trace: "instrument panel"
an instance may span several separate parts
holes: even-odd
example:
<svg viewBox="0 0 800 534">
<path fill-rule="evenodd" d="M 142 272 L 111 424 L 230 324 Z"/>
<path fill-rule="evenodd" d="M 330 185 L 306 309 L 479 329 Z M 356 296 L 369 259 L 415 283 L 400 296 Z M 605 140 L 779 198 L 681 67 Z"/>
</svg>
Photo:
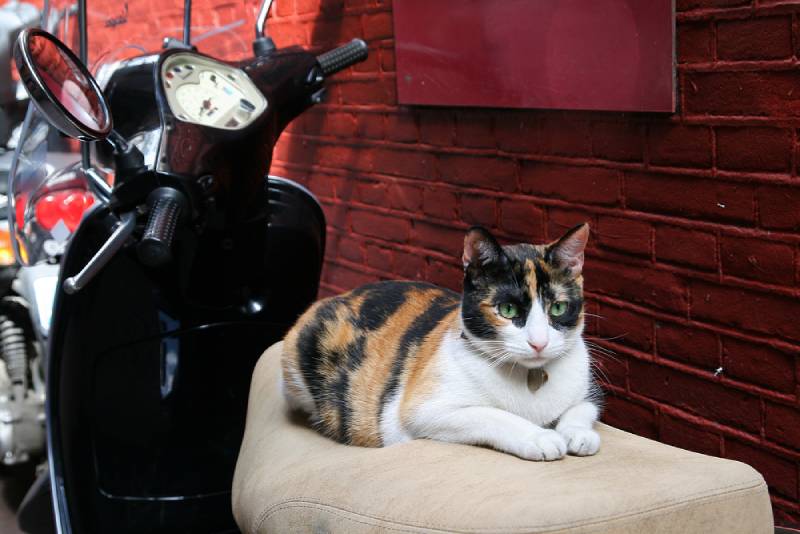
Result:
<svg viewBox="0 0 800 534">
<path fill-rule="evenodd" d="M 244 71 L 208 58 L 188 53 L 173 54 L 162 64 L 161 79 L 168 104 L 173 114 L 180 120 L 200 125 L 229 130 L 237 130 L 245 128 L 260 116 L 267 108 L 267 101 Z"/>
</svg>

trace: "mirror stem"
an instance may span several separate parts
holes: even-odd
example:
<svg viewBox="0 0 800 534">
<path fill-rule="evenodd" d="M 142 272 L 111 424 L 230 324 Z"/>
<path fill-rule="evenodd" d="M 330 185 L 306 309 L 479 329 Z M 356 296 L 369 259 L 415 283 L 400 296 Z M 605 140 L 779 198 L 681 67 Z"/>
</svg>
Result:
<svg viewBox="0 0 800 534">
<path fill-rule="evenodd" d="M 129 143 L 116 131 L 112 130 L 107 140 L 112 147 L 114 152 L 115 166 L 119 175 L 123 175 L 127 172 L 135 171 L 144 167 L 144 157 L 140 150 L 134 145 Z"/>
<path fill-rule="evenodd" d="M 191 16 L 192 4 L 191 0 L 185 0 L 184 5 L 184 18 L 183 37 L 183 41 L 186 46 L 189 47 L 191 46 Z"/>
</svg>

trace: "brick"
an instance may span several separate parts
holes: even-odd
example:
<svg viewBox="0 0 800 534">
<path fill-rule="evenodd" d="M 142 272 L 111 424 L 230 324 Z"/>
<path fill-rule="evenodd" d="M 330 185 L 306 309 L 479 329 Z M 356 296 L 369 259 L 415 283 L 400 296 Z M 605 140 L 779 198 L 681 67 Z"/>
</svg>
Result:
<svg viewBox="0 0 800 534">
<path fill-rule="evenodd" d="M 484 196 L 472 195 L 463 195 L 461 198 L 461 220 L 469 225 L 481 225 L 487 227 L 495 227 L 497 220 L 497 201 L 493 198 Z"/>
<path fill-rule="evenodd" d="M 753 0 L 677 0 L 676 6 L 677 11 L 685 11 L 700 8 L 722 8 L 742 6 L 751 4 Z"/>
<path fill-rule="evenodd" d="M 372 182 L 358 181 L 351 184 L 350 194 L 341 200 L 353 200 L 365 204 L 377 206 L 384 206 L 386 201 L 387 184 L 380 182 Z"/>
<path fill-rule="evenodd" d="M 369 41 L 392 38 L 393 34 L 392 18 L 390 13 L 386 12 L 370 14 L 364 15 L 362 20 L 363 28 L 363 36 L 364 40 Z"/>
<path fill-rule="evenodd" d="M 530 112 L 505 110 L 497 113 L 495 135 L 498 148 L 504 151 L 529 153 L 536 154 L 541 152 L 541 133 L 538 119 Z"/>
<path fill-rule="evenodd" d="M 402 142 L 416 143 L 418 139 L 418 131 L 414 115 L 407 114 L 389 114 L 386 118 L 386 138 L 393 141 Z"/>
<path fill-rule="evenodd" d="M 643 157 L 645 135 L 643 126 L 639 123 L 627 120 L 620 122 L 593 122 L 591 126 L 592 150 L 592 155 L 599 158 L 616 161 L 641 161 Z"/>
<path fill-rule="evenodd" d="M 326 282 L 343 290 L 348 290 L 368 283 L 375 282 L 375 277 L 362 271 L 358 271 L 342 265 L 337 265 L 333 268 L 329 269 L 325 271 L 325 280 Z"/>
<path fill-rule="evenodd" d="M 795 94 L 800 82 L 800 70 L 783 71 L 706 72 L 687 73 L 685 80 L 685 110 L 687 114 L 728 116 L 733 115 L 783 117 L 788 118 L 800 116 L 800 101 Z"/>
<path fill-rule="evenodd" d="M 651 253 L 651 239 L 652 229 L 651 224 L 631 219 L 601 216 L 598 220 L 598 224 L 595 234 L 598 243 L 601 247 L 641 256 L 650 257 Z"/>
<path fill-rule="evenodd" d="M 588 212 L 576 209 L 571 209 L 567 210 L 558 208 L 551 208 L 547 210 L 548 232 L 547 236 L 550 241 L 554 241 L 562 236 L 570 229 L 580 224 L 587 223 L 593 224 L 593 215 Z M 589 249 L 593 248 L 595 244 L 591 236 L 588 245 Z"/>
<path fill-rule="evenodd" d="M 320 108 L 316 109 L 312 109 L 300 116 L 294 123 L 295 125 L 300 127 L 301 132 L 311 135 L 318 136 L 323 129 L 326 115 Z"/>
<path fill-rule="evenodd" d="M 362 36 L 360 17 L 356 15 L 351 16 L 325 17 L 321 17 L 316 20 L 311 28 L 311 41 L 312 45 L 317 46 L 323 49 L 331 49 L 340 43 Z M 320 7 L 322 12 L 332 14 L 336 11 L 342 12 L 343 4 L 340 0 L 335 1 L 325 0 Z"/>
<path fill-rule="evenodd" d="M 655 252 L 657 260 L 687 266 L 704 270 L 717 270 L 716 247 L 716 238 L 713 234 L 671 226 L 657 226 L 655 232 Z"/>
<path fill-rule="evenodd" d="M 500 212 L 499 221 L 499 225 L 501 229 L 510 234 L 521 237 L 528 242 L 540 242 L 545 240 L 545 215 L 543 210 L 535 205 L 532 201 L 508 200 L 501 200 L 499 204 Z"/>
<path fill-rule="evenodd" d="M 678 325 L 671 323 L 657 322 L 655 327 L 658 356 L 695 365 L 709 371 L 716 370 L 720 365 L 720 350 L 717 335 L 707 331 L 692 327 Z"/>
<path fill-rule="evenodd" d="M 658 434 L 658 425 L 655 410 L 650 408 L 615 395 L 608 395 L 605 399 L 605 406 L 602 418 L 604 422 L 617 428 L 628 431 L 647 438 L 656 439 Z"/>
<path fill-rule="evenodd" d="M 727 275 L 743 278 L 750 278 L 773 284 L 793 285 L 794 279 L 794 252 L 791 246 L 779 243 L 766 241 L 760 238 L 750 238 L 722 237 L 721 242 L 721 261 L 723 273 Z"/>
<path fill-rule="evenodd" d="M 317 13 L 320 9 L 320 4 L 322 0 L 294 0 L 294 4 L 296 5 L 297 13 L 300 14 Z M 283 3 L 289 4 L 289 2 L 285 2 Z"/>
<path fill-rule="evenodd" d="M 422 209 L 423 201 L 423 192 L 422 188 L 412 186 L 405 184 L 390 184 L 387 190 L 385 201 L 390 208 L 411 212 L 418 212 Z"/>
<path fill-rule="evenodd" d="M 352 66 L 353 72 L 366 73 L 377 73 L 380 69 L 380 57 L 377 48 L 369 49 L 369 53 L 367 59 Z"/>
<path fill-rule="evenodd" d="M 364 257 L 362 247 L 362 243 L 350 236 L 340 236 L 336 243 L 336 247 L 334 250 L 335 256 L 339 256 L 356 263 L 363 263 Z"/>
<path fill-rule="evenodd" d="M 795 449 L 800 449 L 800 410 L 794 406 L 786 406 L 767 402 L 765 405 L 765 435 L 769 439 Z"/>
<path fill-rule="evenodd" d="M 629 360 L 629 367 L 631 391 L 671 405 L 709 419 L 751 432 L 759 432 L 761 421 L 759 398 L 740 391 L 726 388 L 718 383 L 707 380 L 666 367 L 638 360 Z"/>
<path fill-rule="evenodd" d="M 720 436 L 691 424 L 675 417 L 662 413 L 660 418 L 659 435 L 659 441 L 678 447 L 713 456 L 720 456 L 721 452 L 721 440 Z"/>
<path fill-rule="evenodd" d="M 456 117 L 456 144 L 463 147 L 484 148 L 495 148 L 496 144 L 493 132 L 493 117 L 488 114 L 484 114 L 461 112 Z"/>
<path fill-rule="evenodd" d="M 415 254 L 402 251 L 395 251 L 394 257 L 395 263 L 394 269 L 396 274 L 401 277 L 407 279 L 422 279 L 425 273 L 426 266 L 426 262 L 425 258 L 421 252 Z"/>
<path fill-rule="evenodd" d="M 419 111 L 420 142 L 427 144 L 443 146 L 448 146 L 452 145 L 454 140 L 455 126 L 454 118 L 451 112 L 447 111 L 431 109 L 427 109 Z"/>
<path fill-rule="evenodd" d="M 533 162 L 525 162 L 522 166 L 520 176 L 520 185 L 523 192 L 546 198 L 556 198 L 572 202 L 590 204 L 613 205 L 617 203 L 619 198 L 619 176 L 617 170 L 598 167 L 571 167 Z"/>
<path fill-rule="evenodd" d="M 770 489 L 777 493 L 792 499 L 797 499 L 798 471 L 796 463 L 756 446 L 746 444 L 726 437 L 725 442 L 725 457 L 744 462 L 752 466 L 763 475 Z"/>
<path fill-rule="evenodd" d="M 342 103 L 353 105 L 368 105 L 393 104 L 397 101 L 394 91 L 394 86 L 388 81 L 383 82 L 379 80 L 351 80 L 344 80 L 338 84 L 338 90 L 341 95 Z"/>
<path fill-rule="evenodd" d="M 396 175 L 428 180 L 432 179 L 435 175 L 435 156 L 428 153 L 412 150 L 404 150 L 392 148 L 373 148 L 368 155 L 371 156 L 372 162 L 371 168 L 375 172 L 392 175 Z"/>
<path fill-rule="evenodd" d="M 547 115 L 540 121 L 541 135 L 541 149 L 544 154 L 581 157 L 591 155 L 592 145 L 590 126 L 589 121 L 571 121 L 559 116 Z"/>
<path fill-rule="evenodd" d="M 393 263 L 393 258 L 392 251 L 376 245 L 370 244 L 366 244 L 364 250 L 365 262 L 369 266 L 379 270 L 390 272 L 392 271 Z"/>
<path fill-rule="evenodd" d="M 682 315 L 686 315 L 687 305 L 687 299 L 685 282 L 674 274 L 652 269 L 633 268 L 620 264 L 611 264 L 602 262 L 589 257 L 584 266 L 585 287 L 594 292 L 602 293 L 621 298 L 630 302 L 668 311 Z"/>
<path fill-rule="evenodd" d="M 706 127 L 694 126 L 686 126 L 678 124 L 657 124 L 650 125 L 649 136 L 649 151 L 651 163 L 658 165 L 693 167 L 710 167 L 712 159 L 712 150 L 710 129 Z"/>
<path fill-rule="evenodd" d="M 368 7 L 370 3 L 370 0 L 345 0 L 345 8 L 348 10 L 356 10 L 362 8 Z"/>
<path fill-rule="evenodd" d="M 396 69 L 395 56 L 394 50 L 390 48 L 383 48 L 380 50 L 381 70 L 384 72 L 395 72 Z"/>
<path fill-rule="evenodd" d="M 772 390 L 787 393 L 794 393 L 795 384 L 795 364 L 793 356 L 765 345 L 754 342 L 747 342 L 729 338 L 723 338 L 722 344 L 723 356 L 723 366 L 727 376 L 743 381 L 759 385 Z"/>
<path fill-rule="evenodd" d="M 347 228 L 348 209 L 346 206 L 337 204 L 332 204 L 325 199 L 321 199 L 321 203 L 323 208 L 326 220 L 331 227 L 342 228 Z"/>
<path fill-rule="evenodd" d="M 774 128 L 748 127 L 717 127 L 716 132 L 717 156 L 717 166 L 722 169 L 752 171 L 789 172 L 791 168 L 792 140 L 791 131 Z"/>
<path fill-rule="evenodd" d="M 428 215 L 450 221 L 455 220 L 458 216 L 458 197 L 452 192 L 447 190 L 439 189 L 425 188 L 423 191 L 423 212 Z"/>
<path fill-rule="evenodd" d="M 770 229 L 794 231 L 800 230 L 800 193 L 800 188 L 777 186 L 762 186 L 757 190 L 758 205 L 761 225 Z"/>
<path fill-rule="evenodd" d="M 653 347 L 653 319 L 635 312 L 606 305 L 601 303 L 598 314 L 598 337 L 609 339 L 617 344 L 634 348 L 649 353 Z"/>
<path fill-rule="evenodd" d="M 706 21 L 701 22 L 683 23 L 678 23 L 676 28 L 677 36 L 677 58 L 679 63 L 709 62 L 713 60 L 712 42 L 713 38 L 711 24 Z"/>
<path fill-rule="evenodd" d="M 411 225 L 410 221 L 387 215 L 358 210 L 352 210 L 350 213 L 350 222 L 352 230 L 357 233 L 368 236 L 403 243 L 408 240 L 411 230 Z"/>
<path fill-rule="evenodd" d="M 384 116 L 379 113 L 362 113 L 357 115 L 357 133 L 358 137 L 366 139 L 384 139 Z"/>
<path fill-rule="evenodd" d="M 317 196 L 333 198 L 337 196 L 337 189 L 341 189 L 342 177 L 328 174 L 315 173 L 311 175 L 309 180 L 306 185 Z"/>
<path fill-rule="evenodd" d="M 457 266 L 451 263 L 447 263 L 436 260 L 433 260 L 428 263 L 426 274 L 426 280 L 436 285 L 460 292 L 464 277 L 463 268 Z"/>
<path fill-rule="evenodd" d="M 765 60 L 786 58 L 792 56 L 792 34 L 791 19 L 788 15 L 779 17 L 766 17 L 754 19 L 723 21 L 719 21 L 717 25 L 717 54 L 719 59 L 728 60 Z"/>
<path fill-rule="evenodd" d="M 355 136 L 357 129 L 356 121 L 353 115 L 345 113 L 330 113 L 325 117 L 324 124 L 324 129 L 325 133 L 339 137 L 351 138 Z"/>
<path fill-rule="evenodd" d="M 276 3 L 274 13 L 279 17 L 284 17 L 293 15 L 294 13 L 295 2 L 285 1 Z"/>
<path fill-rule="evenodd" d="M 364 160 L 359 152 L 345 145 L 333 144 L 321 144 L 316 147 L 316 152 L 312 161 L 315 161 L 317 165 L 334 169 L 352 169 L 367 170 L 371 167 L 369 160 Z"/>
<path fill-rule="evenodd" d="M 464 236 L 464 231 L 454 229 L 422 221 L 416 220 L 412 232 L 412 240 L 413 245 L 440 252 L 453 256 L 455 258 L 460 258 L 462 252 Z"/>
<path fill-rule="evenodd" d="M 441 155 L 439 163 L 439 169 L 443 181 L 463 186 L 471 186 L 500 191 L 513 192 L 516 188 L 516 163 L 510 160 L 493 157 L 485 157 L 454 155 Z"/>
<path fill-rule="evenodd" d="M 724 221 L 752 223 L 754 219 L 754 188 L 748 184 L 723 182 L 705 178 L 633 172 L 625 172 L 625 186 L 627 206 L 633 209 L 649 212 L 672 214 L 691 219 L 698 218 L 716 222 Z"/>
<path fill-rule="evenodd" d="M 693 318 L 714 322 L 730 327 L 783 337 L 793 340 L 800 338 L 800 322 L 793 319 L 800 316 L 800 303 L 797 299 L 776 294 L 716 285 L 695 280 L 691 282 L 691 314 Z"/>
</svg>

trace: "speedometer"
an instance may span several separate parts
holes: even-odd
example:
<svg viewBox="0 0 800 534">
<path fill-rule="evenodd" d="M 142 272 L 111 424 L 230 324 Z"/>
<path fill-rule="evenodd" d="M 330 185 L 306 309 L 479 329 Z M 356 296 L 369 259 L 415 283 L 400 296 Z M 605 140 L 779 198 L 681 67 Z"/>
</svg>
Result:
<svg viewBox="0 0 800 534">
<path fill-rule="evenodd" d="M 186 53 L 171 55 L 162 65 L 162 80 L 168 103 L 173 113 L 179 120 L 224 129 L 240 129 L 246 127 L 262 114 L 267 106 L 266 100 L 247 75 L 242 71 L 211 59 Z"/>
</svg>

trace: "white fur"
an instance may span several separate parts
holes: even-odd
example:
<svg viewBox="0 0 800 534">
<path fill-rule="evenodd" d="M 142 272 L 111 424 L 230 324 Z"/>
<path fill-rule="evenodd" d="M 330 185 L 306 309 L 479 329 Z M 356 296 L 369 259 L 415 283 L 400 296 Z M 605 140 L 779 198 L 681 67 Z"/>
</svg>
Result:
<svg viewBox="0 0 800 534">
<path fill-rule="evenodd" d="M 501 329 L 497 341 L 484 341 L 466 334 L 468 339 L 462 338 L 463 324 L 446 334 L 435 358 L 439 380 L 435 391 L 410 414 L 406 414 L 407 427 L 402 425 L 399 410 L 399 396 L 383 408 L 381 429 L 385 446 L 411 438 L 428 438 L 457 443 L 486 445 L 531 460 L 556 460 L 567 454 L 592 455 L 599 449 L 600 439 L 592 427 L 598 416 L 598 408 L 591 402 L 590 357 L 581 337 L 582 327 L 576 328 L 566 335 L 550 325 L 543 307 L 536 300 L 522 329 L 510 323 Z M 544 368 L 549 379 L 534 393 L 528 387 L 528 374 L 532 368 Z M 537 351 L 528 344 L 529 339 L 543 350 Z"/>
</svg>

